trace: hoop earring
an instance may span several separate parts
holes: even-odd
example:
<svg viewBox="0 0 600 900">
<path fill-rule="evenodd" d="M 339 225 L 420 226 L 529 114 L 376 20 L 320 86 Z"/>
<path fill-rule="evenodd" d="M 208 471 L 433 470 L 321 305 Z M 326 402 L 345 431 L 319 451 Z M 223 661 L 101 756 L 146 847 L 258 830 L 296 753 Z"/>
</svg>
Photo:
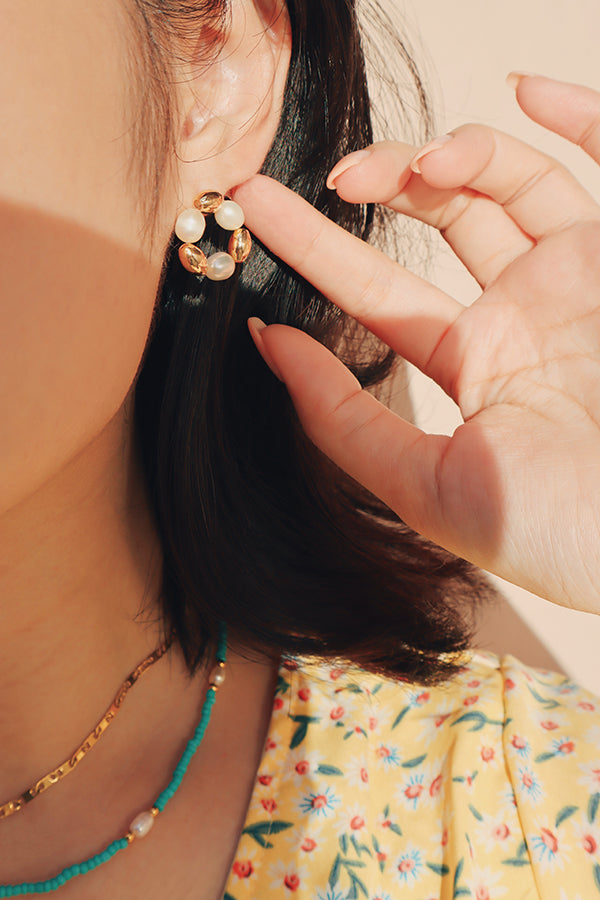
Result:
<svg viewBox="0 0 600 900">
<path fill-rule="evenodd" d="M 236 263 L 244 263 L 250 252 L 253 243 L 249 232 L 244 226 L 244 214 L 240 205 L 215 191 L 204 191 L 196 196 L 193 201 L 193 207 L 183 210 L 177 218 L 174 231 L 177 237 L 184 242 L 179 248 L 178 253 L 180 262 L 186 270 L 197 275 L 204 275 L 211 280 L 218 281 L 225 280 L 234 274 Z M 224 229 L 232 232 L 228 245 L 228 252 L 221 251 L 214 253 L 207 258 L 203 251 L 195 244 L 204 233 L 208 214 L 214 214 L 216 222 Z"/>
</svg>

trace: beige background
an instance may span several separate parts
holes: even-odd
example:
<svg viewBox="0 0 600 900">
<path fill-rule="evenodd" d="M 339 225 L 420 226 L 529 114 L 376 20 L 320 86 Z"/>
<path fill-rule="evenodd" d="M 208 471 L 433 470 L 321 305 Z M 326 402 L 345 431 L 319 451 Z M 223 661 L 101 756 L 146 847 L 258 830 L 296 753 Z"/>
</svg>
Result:
<svg viewBox="0 0 600 900">
<path fill-rule="evenodd" d="M 600 168 L 582 151 L 528 119 L 516 102 L 513 91 L 505 84 L 505 75 L 513 69 L 539 73 L 600 89 L 600 65 L 597 40 L 600 33 L 600 3 L 596 0 L 509 0 L 497 4 L 480 0 L 396 0 L 395 18 L 408 41 L 433 102 L 438 135 L 471 120 L 508 132 L 559 159 L 569 167 L 594 196 L 600 200 Z M 525 662 L 564 672 L 600 696 L 600 616 L 567 611 L 497 579 L 508 601 L 503 607 L 487 613 L 481 625 L 478 644 L 501 653 L 513 653 Z M 453 403 L 415 369 L 409 369 L 409 387 L 417 422 L 428 431 L 450 433 L 461 420 Z M 438 234 L 434 231 L 435 259 L 429 279 L 463 302 L 471 302 L 481 293 L 477 284 Z M 396 402 L 401 408 L 402 388 Z"/>
</svg>

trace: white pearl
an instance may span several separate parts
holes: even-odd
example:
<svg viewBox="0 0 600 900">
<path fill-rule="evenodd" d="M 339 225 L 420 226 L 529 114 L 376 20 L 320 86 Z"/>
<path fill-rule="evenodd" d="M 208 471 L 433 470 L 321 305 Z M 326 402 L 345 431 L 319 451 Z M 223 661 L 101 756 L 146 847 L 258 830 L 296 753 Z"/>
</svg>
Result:
<svg viewBox="0 0 600 900">
<path fill-rule="evenodd" d="M 236 202 L 229 200 L 225 200 L 215 213 L 215 218 L 217 222 L 222 228 L 232 231 L 240 227 L 244 224 L 244 214 L 242 209 Z"/>
<path fill-rule="evenodd" d="M 140 838 L 146 836 L 151 829 L 154 823 L 154 817 L 150 811 L 144 811 L 136 816 L 130 825 L 130 830 L 136 837 Z"/>
<path fill-rule="evenodd" d="M 208 257 L 206 277 L 212 280 L 218 281 L 227 279 L 234 273 L 236 264 L 232 256 L 225 252 L 217 252 Z"/>
<path fill-rule="evenodd" d="M 216 665 L 211 672 L 209 678 L 209 684 L 213 684 L 219 686 L 223 684 L 225 680 L 225 674 L 224 669 Z"/>
<path fill-rule="evenodd" d="M 204 233 L 206 222 L 204 215 L 198 210 L 193 208 L 186 209 L 178 216 L 175 227 L 175 233 L 178 238 L 184 242 L 189 243 L 193 243 L 199 240 Z"/>
</svg>

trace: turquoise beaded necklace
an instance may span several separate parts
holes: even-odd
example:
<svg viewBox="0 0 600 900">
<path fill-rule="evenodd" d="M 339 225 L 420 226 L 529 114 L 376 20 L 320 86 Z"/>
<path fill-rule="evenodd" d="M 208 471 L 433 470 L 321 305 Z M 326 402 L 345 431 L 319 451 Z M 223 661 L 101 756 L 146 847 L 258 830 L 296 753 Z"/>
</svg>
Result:
<svg viewBox="0 0 600 900">
<path fill-rule="evenodd" d="M 225 623 L 220 622 L 216 664 L 209 677 L 209 685 L 203 705 L 199 723 L 173 773 L 171 781 L 158 797 L 150 810 L 141 813 L 135 817 L 126 835 L 114 841 L 99 853 L 81 862 L 67 867 L 56 876 L 45 881 L 31 882 L 9 885 L 0 885 L 0 898 L 12 897 L 30 894 L 48 893 L 56 890 L 75 877 L 93 870 L 111 859 L 118 851 L 127 847 L 134 839 L 143 837 L 149 832 L 157 815 L 162 812 L 179 787 L 191 760 L 202 740 L 209 722 L 217 691 L 224 680 L 227 635 Z"/>
</svg>

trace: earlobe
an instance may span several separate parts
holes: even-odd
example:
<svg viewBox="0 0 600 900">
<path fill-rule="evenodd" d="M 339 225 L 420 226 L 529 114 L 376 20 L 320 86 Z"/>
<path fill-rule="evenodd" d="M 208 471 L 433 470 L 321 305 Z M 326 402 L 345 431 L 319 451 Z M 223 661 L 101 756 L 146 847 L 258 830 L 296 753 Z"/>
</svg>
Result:
<svg viewBox="0 0 600 900">
<path fill-rule="evenodd" d="M 222 192 L 259 170 L 276 133 L 287 75 L 291 50 L 291 34 L 287 9 L 283 0 L 232 0 L 230 24 L 213 61 L 179 86 L 184 94 L 182 108 L 186 114 L 180 132 L 179 154 L 184 191 L 189 187 L 196 194 L 200 182 Z"/>
</svg>

